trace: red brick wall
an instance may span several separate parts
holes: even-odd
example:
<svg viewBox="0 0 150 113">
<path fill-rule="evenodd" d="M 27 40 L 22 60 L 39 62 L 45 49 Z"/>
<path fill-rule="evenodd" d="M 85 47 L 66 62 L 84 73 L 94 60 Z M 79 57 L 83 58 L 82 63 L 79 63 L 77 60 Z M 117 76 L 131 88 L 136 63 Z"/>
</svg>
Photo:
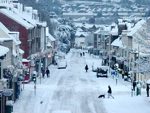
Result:
<svg viewBox="0 0 150 113">
<path fill-rule="evenodd" d="M 23 57 L 26 58 L 29 56 L 29 48 L 28 37 L 29 39 L 28 34 L 29 32 L 28 31 L 25 27 L 21 25 L 12 19 L 1 13 L 0 14 L 0 22 L 1 22 L 11 31 L 18 31 L 19 32 L 19 36 L 21 43 L 20 47 L 22 48 L 20 49 L 23 49 L 25 53 L 24 53 Z"/>
</svg>

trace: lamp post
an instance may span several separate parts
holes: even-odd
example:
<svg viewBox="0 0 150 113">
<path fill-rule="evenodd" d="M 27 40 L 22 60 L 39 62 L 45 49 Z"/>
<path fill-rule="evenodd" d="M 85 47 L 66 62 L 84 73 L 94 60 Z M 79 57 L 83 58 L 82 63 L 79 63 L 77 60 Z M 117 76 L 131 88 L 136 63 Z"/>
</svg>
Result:
<svg viewBox="0 0 150 113">
<path fill-rule="evenodd" d="M 40 78 L 40 85 L 41 83 L 41 58 L 40 56 L 38 67 L 38 74 Z"/>
<path fill-rule="evenodd" d="M 111 51 L 111 35 L 109 35 L 109 75 L 110 73 L 110 58 L 111 56 L 110 57 L 111 53 L 110 55 Z"/>
</svg>

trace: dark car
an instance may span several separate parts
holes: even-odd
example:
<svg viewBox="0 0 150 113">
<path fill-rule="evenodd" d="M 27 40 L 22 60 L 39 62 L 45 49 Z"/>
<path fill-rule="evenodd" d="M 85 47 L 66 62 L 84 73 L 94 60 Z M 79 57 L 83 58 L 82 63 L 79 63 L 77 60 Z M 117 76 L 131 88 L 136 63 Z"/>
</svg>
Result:
<svg viewBox="0 0 150 113">
<path fill-rule="evenodd" d="M 96 74 L 97 78 L 100 77 L 108 77 L 108 67 L 99 67 L 98 69 L 97 67 Z"/>
</svg>

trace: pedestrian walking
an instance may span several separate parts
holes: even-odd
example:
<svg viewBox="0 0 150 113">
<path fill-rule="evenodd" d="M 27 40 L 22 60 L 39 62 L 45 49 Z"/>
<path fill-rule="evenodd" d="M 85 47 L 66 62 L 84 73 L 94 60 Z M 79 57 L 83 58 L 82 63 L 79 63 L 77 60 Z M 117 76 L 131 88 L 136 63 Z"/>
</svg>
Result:
<svg viewBox="0 0 150 113">
<path fill-rule="evenodd" d="M 47 77 L 51 76 L 50 75 L 50 71 L 47 66 L 46 73 Z"/>
<path fill-rule="evenodd" d="M 136 83 L 136 81 L 133 81 L 133 91 L 135 91 Z"/>
<path fill-rule="evenodd" d="M 45 71 L 43 67 L 41 69 L 42 76 L 44 79 L 45 73 Z"/>
<path fill-rule="evenodd" d="M 88 70 L 88 65 L 86 63 L 85 69 L 87 73 Z"/>
<path fill-rule="evenodd" d="M 80 53 L 80 57 L 82 57 L 82 53 Z"/>
<path fill-rule="evenodd" d="M 108 92 L 107 90 L 108 96 L 108 98 L 112 97 L 114 100 L 114 97 L 112 95 L 112 90 L 110 86 L 108 86 Z"/>
<path fill-rule="evenodd" d="M 146 87 L 147 97 L 149 97 L 149 84 L 147 84 Z"/>
<path fill-rule="evenodd" d="M 85 53 L 83 51 L 83 56 L 85 56 Z"/>
</svg>

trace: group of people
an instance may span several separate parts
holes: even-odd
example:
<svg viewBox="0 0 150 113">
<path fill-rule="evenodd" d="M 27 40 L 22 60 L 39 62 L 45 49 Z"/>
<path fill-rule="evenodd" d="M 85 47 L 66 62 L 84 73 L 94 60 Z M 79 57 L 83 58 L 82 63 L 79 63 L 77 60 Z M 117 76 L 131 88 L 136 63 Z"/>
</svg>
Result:
<svg viewBox="0 0 150 113">
<path fill-rule="evenodd" d="M 50 77 L 50 71 L 47 66 L 46 71 L 42 66 L 41 71 L 41 73 L 43 78 L 44 78 L 46 74 L 47 77 Z M 36 71 L 34 70 L 32 74 L 32 79 L 35 79 L 36 79 L 36 78 L 38 75 Z M 34 80 L 35 81 L 37 80 Z"/>
<path fill-rule="evenodd" d="M 108 96 L 109 99 L 110 97 L 114 99 L 114 97 L 112 95 L 112 90 L 109 84 L 108 88 L 108 92 L 107 90 Z M 88 69 L 89 69 L 87 63 L 85 66 L 85 70 L 87 73 Z"/>
<path fill-rule="evenodd" d="M 47 77 L 50 77 L 50 71 L 47 66 L 46 70 L 43 68 L 41 68 L 42 77 L 44 78 L 45 77 L 45 73 Z"/>
<path fill-rule="evenodd" d="M 86 55 L 85 54 L 83 51 L 81 54 L 80 52 L 80 55 L 81 57 Z"/>
</svg>

